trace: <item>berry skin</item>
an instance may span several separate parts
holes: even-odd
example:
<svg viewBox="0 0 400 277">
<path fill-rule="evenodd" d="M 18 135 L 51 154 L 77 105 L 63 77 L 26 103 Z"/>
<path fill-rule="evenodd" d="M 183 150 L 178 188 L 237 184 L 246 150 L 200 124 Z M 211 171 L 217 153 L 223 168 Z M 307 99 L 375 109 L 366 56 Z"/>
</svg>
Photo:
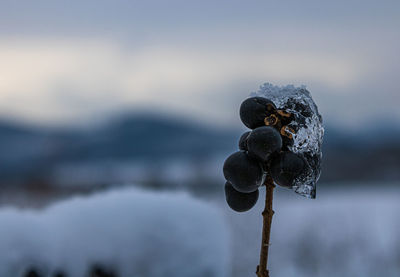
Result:
<svg viewBox="0 0 400 277">
<path fill-rule="evenodd" d="M 275 128 L 268 126 L 262 126 L 264 127 L 259 127 L 253 130 L 249 136 L 247 142 L 248 151 L 250 156 L 255 157 L 262 162 L 267 162 L 271 154 L 280 151 L 282 147 L 282 139 L 280 134 Z"/>
<path fill-rule="evenodd" d="M 225 193 L 226 201 L 230 208 L 235 211 L 238 212 L 245 212 L 249 210 L 255 205 L 257 201 L 259 196 L 259 193 L 258 188 L 256 191 L 249 193 L 242 193 L 235 190 L 233 186 L 228 182 L 226 182 L 225 185 Z"/>
<path fill-rule="evenodd" d="M 259 163 L 255 160 L 251 158 L 243 151 L 238 151 L 229 156 L 226 160 L 223 167 L 223 172 L 226 180 L 231 183 L 234 188 L 238 191 L 244 193 L 250 193 L 256 191 L 262 183 L 264 178 L 264 174 L 262 169 Z"/>
<path fill-rule="evenodd" d="M 294 184 L 295 179 L 301 175 L 306 168 L 306 163 L 303 158 L 296 154 L 291 152 L 283 152 L 273 158 L 270 165 L 270 172 L 272 179 L 273 177 L 274 182 L 281 186 L 291 188 Z"/>
<path fill-rule="evenodd" d="M 262 97 L 251 97 L 242 102 L 240 109 L 240 117 L 245 126 L 251 129 L 254 129 L 261 126 L 265 125 L 264 119 L 276 111 L 276 108 L 272 101 Z"/>
<path fill-rule="evenodd" d="M 244 150 L 247 151 L 247 143 L 248 137 L 251 132 L 249 131 L 247 132 L 246 132 L 240 137 L 239 144 L 239 148 L 240 150 Z"/>
</svg>

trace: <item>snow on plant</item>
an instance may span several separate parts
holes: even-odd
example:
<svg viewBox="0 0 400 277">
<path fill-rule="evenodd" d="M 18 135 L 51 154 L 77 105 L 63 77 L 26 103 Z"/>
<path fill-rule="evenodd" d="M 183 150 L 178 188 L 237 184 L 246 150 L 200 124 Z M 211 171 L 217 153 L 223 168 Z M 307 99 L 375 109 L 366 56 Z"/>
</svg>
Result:
<svg viewBox="0 0 400 277">
<path fill-rule="evenodd" d="M 129 188 L 98 194 L 84 198 L 76 198 L 64 201 L 41 211 L 26 211 L 7 208 L 0 211 L 0 277 L 13 277 L 26 276 L 28 270 L 32 270 L 43 276 L 60 276 L 77 277 L 88 276 L 91 271 L 101 270 L 115 274 L 106 276 L 174 276 L 179 277 L 228 276 L 229 271 L 228 231 L 223 218 L 218 209 L 191 197 L 184 193 L 158 193 Z"/>
<path fill-rule="evenodd" d="M 240 117 L 243 123 L 252 130 L 245 133 L 239 139 L 239 151 L 226 158 L 223 169 L 224 175 L 227 181 L 225 185 L 225 194 L 228 205 L 237 212 L 243 212 L 252 208 L 257 202 L 259 195 L 258 188 L 262 185 L 266 185 L 266 195 L 265 208 L 263 212 L 263 226 L 260 263 L 257 269 L 257 276 L 262 277 L 270 276 L 267 266 L 271 222 L 273 214 L 272 203 L 274 184 L 293 189 L 296 193 L 314 199 L 316 195 L 316 183 L 319 179 L 321 167 L 321 148 L 324 131 L 322 124 L 322 118 L 309 92 L 303 87 L 298 88 L 291 86 L 279 87 L 266 83 L 242 103 L 240 109 Z"/>
</svg>

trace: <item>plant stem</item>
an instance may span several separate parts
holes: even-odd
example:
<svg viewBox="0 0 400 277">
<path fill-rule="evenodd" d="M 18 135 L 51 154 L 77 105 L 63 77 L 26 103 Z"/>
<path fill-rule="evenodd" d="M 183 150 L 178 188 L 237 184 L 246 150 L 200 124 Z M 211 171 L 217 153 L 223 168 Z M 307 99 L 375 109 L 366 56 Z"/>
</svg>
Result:
<svg viewBox="0 0 400 277">
<path fill-rule="evenodd" d="M 272 179 L 268 176 L 264 184 L 266 188 L 265 207 L 263 213 L 262 211 L 263 221 L 262 238 L 260 254 L 260 262 L 257 267 L 257 271 L 256 273 L 258 277 L 269 277 L 269 272 L 267 268 L 268 257 L 268 253 L 270 242 L 270 237 L 271 225 L 272 219 L 274 212 L 272 208 L 273 196 L 273 191 L 275 187 Z"/>
</svg>

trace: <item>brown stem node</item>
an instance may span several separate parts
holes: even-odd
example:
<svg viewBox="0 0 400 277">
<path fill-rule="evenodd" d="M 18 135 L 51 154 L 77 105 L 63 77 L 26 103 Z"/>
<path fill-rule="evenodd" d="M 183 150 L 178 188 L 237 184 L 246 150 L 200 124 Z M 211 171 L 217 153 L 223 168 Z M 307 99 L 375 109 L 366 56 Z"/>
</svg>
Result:
<svg viewBox="0 0 400 277">
<path fill-rule="evenodd" d="M 292 114 L 283 110 L 277 110 L 277 113 L 282 116 L 285 117 L 290 117 Z"/>
<path fill-rule="evenodd" d="M 277 116 L 275 114 L 271 114 L 271 115 L 265 118 L 264 121 L 265 125 L 268 126 L 273 126 L 277 124 L 279 120 Z"/>
<path fill-rule="evenodd" d="M 295 132 L 292 128 L 286 125 L 281 128 L 280 133 L 283 136 L 285 136 L 291 139 L 293 138 L 293 135 Z"/>
</svg>

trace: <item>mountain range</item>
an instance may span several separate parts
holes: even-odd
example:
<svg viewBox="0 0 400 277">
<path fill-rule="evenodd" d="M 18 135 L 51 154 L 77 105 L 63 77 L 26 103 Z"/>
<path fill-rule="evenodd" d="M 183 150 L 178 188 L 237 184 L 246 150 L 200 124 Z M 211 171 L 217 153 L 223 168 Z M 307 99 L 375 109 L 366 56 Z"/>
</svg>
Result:
<svg viewBox="0 0 400 277">
<path fill-rule="evenodd" d="M 226 129 L 207 126 L 197 122 L 193 122 L 177 117 L 143 113 L 141 114 L 127 114 L 108 121 L 95 127 L 83 128 L 47 128 L 30 126 L 4 121 L 0 123 L 0 186 L 17 186 L 33 180 L 45 180 L 64 165 L 98 164 L 100 162 L 131 162 L 161 167 L 177 160 L 191 163 L 214 164 L 216 159 L 222 163 L 221 158 L 236 150 L 238 139 L 243 130 Z M 378 180 L 400 181 L 400 141 L 398 140 L 400 129 L 391 126 L 367 127 L 360 130 L 348 131 L 326 126 L 325 139 L 323 149 L 323 172 L 320 180 L 326 182 L 351 180 L 366 182 Z"/>
</svg>

